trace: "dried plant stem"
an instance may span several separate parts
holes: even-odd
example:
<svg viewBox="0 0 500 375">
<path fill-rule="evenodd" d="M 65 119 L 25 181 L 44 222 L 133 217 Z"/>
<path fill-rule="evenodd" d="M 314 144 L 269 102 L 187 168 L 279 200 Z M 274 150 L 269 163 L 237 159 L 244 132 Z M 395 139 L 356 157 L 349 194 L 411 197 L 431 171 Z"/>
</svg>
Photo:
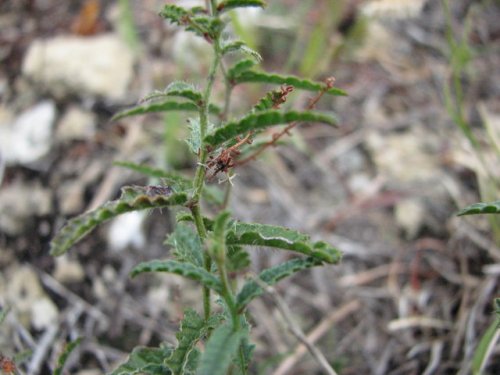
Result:
<svg viewBox="0 0 500 375">
<path fill-rule="evenodd" d="M 338 375 L 333 368 L 332 368 L 323 354 L 313 343 L 324 333 L 324 328 L 322 328 L 323 333 L 319 337 L 315 337 L 315 341 L 309 339 L 299 327 L 297 323 L 294 322 L 291 311 L 285 302 L 277 292 L 270 286 L 266 284 L 256 277 L 254 280 L 272 297 L 277 307 L 284 319 L 288 329 L 302 344 L 302 349 L 310 352 L 312 356 L 316 359 L 323 369 L 328 375 Z M 297 351 L 291 358 L 294 358 L 292 362 L 286 359 L 274 374 L 275 375 L 284 375 L 295 363 L 297 359 L 301 357 L 304 353 L 296 355 Z M 341 315 L 346 315 L 359 307 L 359 301 L 352 301 L 348 307 L 349 312 L 345 312 Z M 328 319 L 328 326 L 329 326 L 339 319 L 336 315 L 335 319 Z"/>
<path fill-rule="evenodd" d="M 292 122 L 279 132 L 274 134 L 273 135 L 271 140 L 263 144 L 253 153 L 247 157 L 237 161 L 234 164 L 234 166 L 240 166 L 246 164 L 246 163 L 255 159 L 266 149 L 271 146 L 275 146 L 281 137 L 282 138 L 285 134 L 290 135 L 291 130 L 298 125 L 298 122 Z M 306 110 L 312 110 L 327 91 L 328 89 L 332 88 L 335 82 L 335 78 L 330 77 L 325 80 L 325 86 L 323 90 L 310 100 Z"/>
</svg>

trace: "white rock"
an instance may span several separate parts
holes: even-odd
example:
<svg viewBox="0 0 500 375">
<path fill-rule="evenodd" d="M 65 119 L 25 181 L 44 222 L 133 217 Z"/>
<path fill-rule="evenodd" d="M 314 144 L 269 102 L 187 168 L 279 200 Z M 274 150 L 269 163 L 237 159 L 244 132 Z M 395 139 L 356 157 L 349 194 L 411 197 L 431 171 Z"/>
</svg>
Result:
<svg viewBox="0 0 500 375">
<path fill-rule="evenodd" d="M 69 259 L 66 255 L 55 258 L 55 269 L 53 275 L 55 279 L 62 283 L 77 282 L 82 281 L 85 275 L 84 270 L 80 262 L 73 260 Z"/>
<path fill-rule="evenodd" d="M 85 111 L 77 106 L 71 106 L 61 119 L 57 127 L 56 136 L 60 141 L 83 140 L 87 140 L 94 136 L 96 128 L 96 117 L 93 113 Z"/>
<path fill-rule="evenodd" d="M 420 200 L 416 199 L 409 198 L 398 202 L 395 208 L 395 217 L 396 221 L 401 228 L 405 231 L 406 237 L 410 240 L 415 238 L 424 223 L 425 219 L 426 212 L 425 208 Z"/>
<path fill-rule="evenodd" d="M 92 37 L 61 36 L 50 39 L 34 41 L 30 46 L 24 59 L 22 67 L 23 74 L 27 76 L 37 83 L 45 86 L 55 94 L 74 93 L 84 93 L 103 96 L 110 99 L 120 99 L 125 96 L 127 87 L 132 77 L 134 60 L 133 53 L 119 37 L 113 34 L 108 34 Z"/>
<path fill-rule="evenodd" d="M 436 179 L 440 177 L 440 172 L 438 164 L 436 140 L 432 139 L 429 135 L 423 128 L 416 125 L 411 130 L 404 133 L 385 134 L 375 131 L 371 131 L 367 138 L 367 145 L 372 155 L 374 163 L 382 174 L 390 180 L 401 182 L 414 182 L 418 181 L 422 182 Z"/>
<path fill-rule="evenodd" d="M 42 188 L 37 185 L 28 186 L 20 183 L 14 183 L 3 187 L 0 191 L 0 213 L 0 231 L 12 235 L 20 235 L 31 223 L 35 216 L 41 216 L 49 214 L 52 209 L 52 194 L 50 190 Z"/>
<path fill-rule="evenodd" d="M 0 123 L 0 148 L 2 156 L 8 165 L 32 163 L 45 155 L 49 152 L 52 142 L 52 135 L 53 125 L 56 114 L 56 109 L 53 101 L 45 101 L 38 104 L 34 107 L 22 113 L 14 122 L 8 123 Z"/>
<path fill-rule="evenodd" d="M 57 321 L 58 314 L 58 310 L 55 304 L 47 297 L 43 297 L 34 301 L 34 302 L 31 306 L 31 323 L 34 328 L 38 330 L 42 330 L 53 324 Z"/>
<path fill-rule="evenodd" d="M 114 251 L 120 251 L 130 246 L 138 249 L 144 246 L 146 242 L 143 231 L 142 226 L 145 216 L 144 212 L 139 212 L 135 211 L 120 216 L 113 220 L 109 230 L 107 239 L 110 246 Z"/>
</svg>

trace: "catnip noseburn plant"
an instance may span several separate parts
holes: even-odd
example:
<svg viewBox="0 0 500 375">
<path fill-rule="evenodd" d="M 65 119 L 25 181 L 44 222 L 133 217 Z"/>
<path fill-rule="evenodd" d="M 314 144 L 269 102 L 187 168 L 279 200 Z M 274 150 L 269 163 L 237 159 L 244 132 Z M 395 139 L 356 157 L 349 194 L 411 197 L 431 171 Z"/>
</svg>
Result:
<svg viewBox="0 0 500 375">
<path fill-rule="evenodd" d="M 203 215 L 201 201 L 215 199 L 205 184 L 216 176 L 225 175 L 227 187 L 231 188 L 232 169 L 252 160 L 268 147 L 274 144 L 300 122 L 320 122 L 335 126 L 336 120 L 333 114 L 314 111 L 315 104 L 324 95 L 346 95 L 343 91 L 334 87 L 333 78 L 318 82 L 287 76 L 266 73 L 256 68 L 260 60 L 260 55 L 240 40 L 232 40 L 224 33 L 227 11 L 241 7 L 262 7 L 266 4 L 261 0 L 210 0 L 202 6 L 187 9 L 174 5 L 165 5 L 160 14 L 163 18 L 204 39 L 213 47 L 212 63 L 203 90 L 185 82 L 172 82 L 165 90 L 152 93 L 137 105 L 114 116 L 114 120 L 152 112 L 181 111 L 194 113 L 189 122 L 190 135 L 187 141 L 191 150 L 197 157 L 197 167 L 193 178 L 149 167 L 123 162 L 119 165 L 156 177 L 160 177 L 166 182 L 166 186 L 123 186 L 120 198 L 70 220 L 55 237 L 51 244 L 51 255 L 60 256 L 98 225 L 121 214 L 137 210 L 176 207 L 178 211 L 175 230 L 168 234 L 166 242 L 172 249 L 167 260 L 154 260 L 137 265 L 132 271 L 132 277 L 148 272 L 166 272 L 176 274 L 198 282 L 203 299 L 203 313 L 187 308 L 177 334 L 177 347 L 165 344 L 155 348 L 137 347 L 123 364 L 110 374 L 247 374 L 252 356 L 253 346 L 249 341 L 250 326 L 245 317 L 247 306 L 256 297 L 263 293 L 263 286 L 273 284 L 304 269 L 339 262 L 342 253 L 325 242 L 313 242 L 307 235 L 283 227 L 236 221 L 225 208 L 227 202 L 226 198 L 219 213 L 212 218 Z M 253 246 L 260 246 L 291 251 L 303 255 L 260 272 L 255 278 L 249 278 L 238 290 L 234 278 L 249 266 L 248 249 Z M 278 89 L 268 93 L 241 118 L 232 120 L 229 115 L 231 92 L 237 84 L 255 82 L 280 85 Z M 279 109 L 294 88 L 316 92 L 305 111 L 287 111 Z M 221 107 L 211 101 L 212 88 L 218 75 L 225 81 L 225 100 Z M 214 311 L 210 295 L 217 295 L 220 306 Z M 265 130 L 279 126 L 278 130 L 267 140 Z M 205 349 L 200 351 L 200 341 Z"/>
</svg>

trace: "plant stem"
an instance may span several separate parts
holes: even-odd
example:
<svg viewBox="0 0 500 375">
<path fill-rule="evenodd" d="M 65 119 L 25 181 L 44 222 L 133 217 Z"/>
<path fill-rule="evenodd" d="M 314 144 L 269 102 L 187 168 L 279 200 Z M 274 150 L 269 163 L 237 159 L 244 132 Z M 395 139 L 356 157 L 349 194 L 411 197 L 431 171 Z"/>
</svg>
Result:
<svg viewBox="0 0 500 375">
<path fill-rule="evenodd" d="M 192 199 L 191 212 L 192 213 L 197 231 L 202 241 L 208 237 L 201 212 L 200 203 L 201 193 L 203 189 L 206 170 L 205 164 L 208 154 L 207 149 L 203 141 L 207 133 L 208 127 L 208 109 L 212 90 L 215 79 L 216 72 L 220 62 L 220 52 L 219 41 L 218 38 L 213 41 L 214 45 L 214 57 L 211 65 L 203 98 L 203 102 L 200 111 L 200 136 L 201 142 L 198 160 L 198 164 L 193 185 L 194 191 Z M 210 300 L 210 289 L 203 286 L 203 296 L 204 316 L 207 321 L 211 313 Z M 204 252 L 204 267 L 209 273 L 211 269 L 212 261 L 208 253 Z"/>
<path fill-rule="evenodd" d="M 222 285 L 222 296 L 228 306 L 233 322 L 233 330 L 235 331 L 239 330 L 240 326 L 240 321 L 238 312 L 236 308 L 236 304 L 234 298 L 227 273 L 225 264 L 223 259 L 218 258 L 217 265 Z M 226 250 L 225 248 L 219 250 L 225 254 Z"/>
</svg>

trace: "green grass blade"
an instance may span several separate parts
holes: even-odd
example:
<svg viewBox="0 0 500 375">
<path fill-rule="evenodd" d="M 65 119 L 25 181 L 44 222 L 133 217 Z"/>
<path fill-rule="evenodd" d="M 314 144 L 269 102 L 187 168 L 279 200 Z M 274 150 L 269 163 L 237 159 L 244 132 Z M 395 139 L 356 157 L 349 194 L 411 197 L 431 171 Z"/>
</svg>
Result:
<svg viewBox="0 0 500 375">
<path fill-rule="evenodd" d="M 482 214 L 500 214 L 500 200 L 496 201 L 487 203 L 483 202 L 473 204 L 466 207 L 459 212 L 457 216 L 471 215 Z"/>
<path fill-rule="evenodd" d="M 154 261 L 145 262 L 138 264 L 131 272 L 131 276 L 134 277 L 142 273 L 149 272 L 164 272 L 176 274 L 201 283 L 203 285 L 220 293 L 221 289 L 221 285 L 219 279 L 201 267 L 196 266 L 192 264 L 179 262 L 180 261 L 170 260 L 163 261 L 157 260 L 152 260 Z"/>
<path fill-rule="evenodd" d="M 117 200 L 108 202 L 96 209 L 85 213 L 70 220 L 67 223 L 52 240 L 50 253 L 54 256 L 58 256 L 64 254 L 70 247 L 89 233 L 98 225 L 115 217 L 121 214 L 133 211 L 177 205 L 184 205 L 188 200 L 186 193 L 172 193 L 168 187 L 148 187 L 130 186 L 122 188 L 122 192 L 121 197 Z"/>
<path fill-rule="evenodd" d="M 172 349 L 165 346 L 165 347 L 156 348 L 136 347 L 129 356 L 126 361 L 108 375 L 168 375 L 172 374 L 164 364 L 165 359 L 171 354 Z"/>
<path fill-rule="evenodd" d="M 307 258 L 296 258 L 265 270 L 258 275 L 258 278 L 264 283 L 268 285 L 273 285 L 275 284 L 284 278 L 292 275 L 302 270 L 321 265 L 324 263 L 316 258 L 309 257 Z M 244 285 L 236 297 L 237 308 L 239 312 L 245 309 L 249 302 L 263 293 L 262 287 L 254 280 L 249 280 Z"/>
<path fill-rule="evenodd" d="M 225 375 L 228 368 L 232 361 L 234 355 L 235 355 L 239 348 L 241 340 L 245 337 L 245 330 L 241 330 L 234 332 L 231 325 L 227 324 L 218 327 L 212 334 L 206 345 L 205 352 L 203 353 L 197 375 Z"/>
<path fill-rule="evenodd" d="M 267 5 L 265 1 L 261 0 L 225 0 L 221 2 L 220 2 L 218 6 L 217 7 L 218 12 L 222 13 L 223 12 L 242 7 L 259 7 L 263 8 Z"/>
<path fill-rule="evenodd" d="M 472 361 L 472 370 L 474 375 L 479 375 L 483 374 L 483 371 L 487 364 L 488 360 L 493 352 L 496 344 L 500 336 L 500 319 L 498 316 L 490 325 L 487 330 L 482 337 L 474 353 Z"/>
<path fill-rule="evenodd" d="M 291 75 L 287 76 L 276 74 L 255 71 L 246 69 L 246 70 L 238 72 L 232 77 L 233 83 L 247 83 L 251 82 L 258 83 L 270 83 L 282 85 L 290 85 L 299 89 L 318 92 L 325 89 L 325 85 L 321 83 L 297 77 Z M 336 96 L 347 96 L 346 92 L 338 88 L 333 87 L 325 90 L 325 93 Z"/>
<path fill-rule="evenodd" d="M 282 112 L 275 110 L 269 110 L 250 114 L 237 121 L 230 122 L 221 127 L 216 129 L 213 133 L 205 137 L 205 142 L 212 146 L 218 146 L 227 141 L 232 140 L 237 136 L 243 135 L 253 130 L 259 130 L 278 125 L 285 124 L 297 121 L 302 121 L 321 122 L 332 125 L 336 125 L 337 121 L 335 115 L 312 111 L 306 111 L 300 112 L 296 111 Z"/>
<path fill-rule="evenodd" d="M 77 339 L 67 344 L 64 348 L 63 352 L 59 355 L 56 368 L 54 370 L 53 375 L 61 375 L 65 364 L 69 356 L 74 349 L 81 343 L 82 339 L 83 338 L 77 338 Z"/>
</svg>

